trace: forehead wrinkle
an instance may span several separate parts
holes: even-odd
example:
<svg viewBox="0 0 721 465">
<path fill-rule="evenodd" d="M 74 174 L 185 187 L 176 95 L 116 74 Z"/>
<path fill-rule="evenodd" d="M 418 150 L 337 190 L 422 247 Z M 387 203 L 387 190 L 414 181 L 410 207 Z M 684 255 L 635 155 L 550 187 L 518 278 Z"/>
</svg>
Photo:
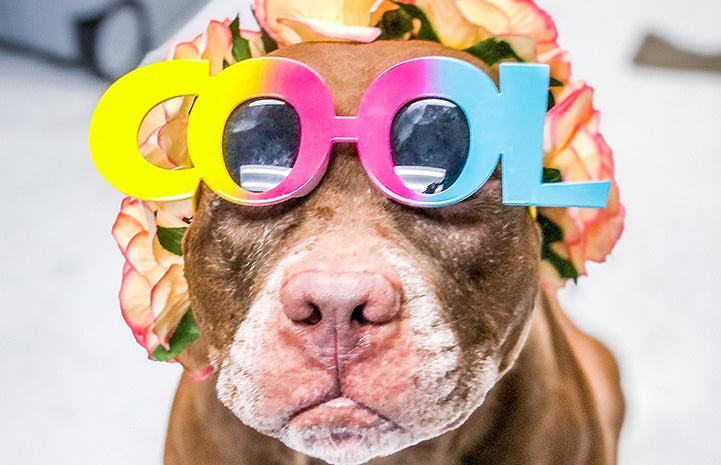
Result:
<svg viewBox="0 0 721 465">
<path fill-rule="evenodd" d="M 433 56 L 443 56 L 461 59 L 470 63 L 488 73 L 497 83 L 497 76 L 482 62 L 468 53 L 446 47 L 436 43 L 421 41 L 380 41 L 364 44 L 306 42 L 282 48 L 270 54 L 293 59 L 304 63 L 319 73 L 327 84 L 334 99 L 335 109 L 338 116 L 356 116 L 361 98 L 372 81 L 383 72 L 398 63 L 415 58 Z"/>
</svg>

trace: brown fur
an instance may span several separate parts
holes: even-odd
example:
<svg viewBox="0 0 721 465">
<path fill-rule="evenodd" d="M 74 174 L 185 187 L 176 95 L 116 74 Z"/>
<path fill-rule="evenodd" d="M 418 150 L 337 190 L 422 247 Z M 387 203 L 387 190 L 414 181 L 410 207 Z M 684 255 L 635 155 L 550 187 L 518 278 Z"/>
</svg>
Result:
<svg viewBox="0 0 721 465">
<path fill-rule="evenodd" d="M 222 201 L 204 186 L 198 196 L 196 215 L 185 239 L 186 273 L 190 288 L 192 305 L 203 334 L 203 344 L 213 351 L 215 360 L 225 359 L 237 329 L 270 271 L 301 238 L 318 237 L 320 241 L 367 241 L 370 249 L 374 240 L 394 242 L 407 253 L 421 257 L 422 269 L 447 311 L 446 319 L 456 333 L 462 353 L 479 346 L 499 355 L 501 371 L 514 364 L 489 393 L 481 406 L 460 427 L 385 457 L 373 459 L 371 465 L 420 463 L 437 464 L 615 464 L 616 444 L 623 416 L 623 403 L 615 360 L 602 345 L 580 331 L 565 316 L 555 300 L 537 291 L 540 232 L 524 208 L 504 206 L 500 200 L 500 178 L 497 173 L 475 196 L 459 204 L 438 209 L 413 209 L 395 203 L 382 196 L 369 183 L 351 144 L 336 144 L 329 167 L 321 184 L 309 196 L 270 207 L 245 207 Z M 262 435 L 241 423 L 216 397 L 217 374 L 202 383 L 182 377 L 171 416 L 165 453 L 165 465 L 218 464 L 317 464 L 324 463 L 290 450 L 278 440 Z M 331 89 L 338 115 L 354 115 L 363 92 L 378 74 L 396 62 L 419 56 L 444 55 L 462 58 L 484 69 L 484 65 L 464 53 L 422 42 L 381 42 L 365 45 L 329 44 L 304 44 L 283 49 L 282 54 L 306 63 L 321 74 Z M 331 250 L 318 246 L 317 254 L 339 254 L 344 261 L 358 260 L 358 256 L 343 256 L 342 246 Z M 517 350 L 527 319 L 532 319 L 530 333 L 519 355 Z"/>
</svg>

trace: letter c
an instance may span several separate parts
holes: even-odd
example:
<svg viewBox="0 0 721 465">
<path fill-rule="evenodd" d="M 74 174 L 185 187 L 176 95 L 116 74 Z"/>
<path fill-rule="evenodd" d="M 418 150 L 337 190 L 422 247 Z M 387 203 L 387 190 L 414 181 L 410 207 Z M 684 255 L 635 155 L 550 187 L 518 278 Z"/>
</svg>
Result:
<svg viewBox="0 0 721 465">
<path fill-rule="evenodd" d="M 197 188 L 200 177 L 196 168 L 176 170 L 163 169 L 148 162 L 139 151 L 137 138 L 140 126 L 145 116 L 153 107 L 171 98 L 187 95 L 198 95 L 210 77 L 209 61 L 205 60 L 172 60 L 143 67 L 129 73 L 117 81 L 105 92 L 96 108 L 91 121 L 89 140 L 90 150 L 97 168 L 110 184 L 130 196 L 148 200 L 177 200 L 191 197 Z"/>
</svg>

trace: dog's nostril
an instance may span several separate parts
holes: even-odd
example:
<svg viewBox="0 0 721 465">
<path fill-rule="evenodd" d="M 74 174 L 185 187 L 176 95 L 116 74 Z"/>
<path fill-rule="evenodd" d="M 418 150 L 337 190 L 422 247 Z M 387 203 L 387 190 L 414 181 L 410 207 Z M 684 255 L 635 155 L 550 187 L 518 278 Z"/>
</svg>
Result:
<svg viewBox="0 0 721 465">
<path fill-rule="evenodd" d="M 365 305 L 358 305 L 352 311 L 350 320 L 362 324 L 367 324 L 371 322 L 365 318 L 364 311 Z"/>
<path fill-rule="evenodd" d="M 311 311 L 308 317 L 298 320 L 293 320 L 297 323 L 305 325 L 312 326 L 317 325 L 322 319 L 322 314 L 319 308 L 314 304 L 309 304 Z"/>
</svg>

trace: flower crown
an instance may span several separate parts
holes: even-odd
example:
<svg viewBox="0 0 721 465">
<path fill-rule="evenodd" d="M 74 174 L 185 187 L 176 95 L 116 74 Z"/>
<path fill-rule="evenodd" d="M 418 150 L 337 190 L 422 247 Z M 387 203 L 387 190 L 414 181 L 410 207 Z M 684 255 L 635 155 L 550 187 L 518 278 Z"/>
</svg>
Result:
<svg viewBox="0 0 721 465">
<path fill-rule="evenodd" d="M 264 55 L 280 47 L 300 42 L 319 41 L 371 42 L 378 40 L 429 40 L 470 53 L 493 68 L 506 61 L 549 64 L 551 74 L 544 137 L 544 182 L 612 180 L 607 206 L 603 209 L 530 207 L 543 232 L 540 281 L 545 290 L 554 292 L 568 280 L 586 274 L 585 261 L 602 262 L 611 251 L 623 230 L 624 214 L 614 176 L 612 153 L 599 131 L 599 112 L 593 108 L 593 89 L 581 81 L 572 81 L 568 54 L 557 44 L 557 30 L 550 16 L 530 0 L 417 0 L 399 1 L 377 0 L 264 0 L 255 2 L 254 11 L 261 30 L 251 31 L 239 29 L 239 18 L 210 22 L 206 30 L 192 41 L 176 44 L 166 59 L 208 59 L 212 75 L 237 62 Z M 213 372 L 209 365 L 197 366 L 184 354 L 200 335 L 189 304 L 188 289 L 183 273 L 181 239 L 192 217 L 192 201 L 156 202 L 125 198 L 113 229 L 113 235 L 126 259 L 119 299 L 122 312 L 136 339 L 148 352 L 149 358 L 162 361 L 179 361 L 195 378 L 203 379 Z M 194 97 L 179 97 L 155 107 L 145 118 L 138 134 L 140 151 L 149 162 L 166 169 L 190 167 L 186 142 L 187 121 Z"/>
</svg>

